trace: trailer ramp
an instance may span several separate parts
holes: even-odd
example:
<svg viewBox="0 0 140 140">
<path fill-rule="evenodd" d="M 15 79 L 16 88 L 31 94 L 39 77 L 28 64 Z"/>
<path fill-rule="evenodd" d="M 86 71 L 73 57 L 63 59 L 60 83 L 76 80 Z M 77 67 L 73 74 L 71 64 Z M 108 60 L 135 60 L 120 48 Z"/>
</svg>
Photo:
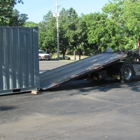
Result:
<svg viewBox="0 0 140 140">
<path fill-rule="evenodd" d="M 47 71 L 44 72 L 40 74 L 40 86 L 42 90 L 46 90 L 52 88 L 57 87 L 61 84 L 68 81 L 72 80 L 85 75 L 92 72 L 97 71 L 106 66 L 110 65 L 115 62 L 125 59 L 127 56 L 127 54 L 111 53 L 106 53 L 108 52 L 104 53 L 103 53 L 96 55 L 70 63 L 60 67 Z"/>
</svg>

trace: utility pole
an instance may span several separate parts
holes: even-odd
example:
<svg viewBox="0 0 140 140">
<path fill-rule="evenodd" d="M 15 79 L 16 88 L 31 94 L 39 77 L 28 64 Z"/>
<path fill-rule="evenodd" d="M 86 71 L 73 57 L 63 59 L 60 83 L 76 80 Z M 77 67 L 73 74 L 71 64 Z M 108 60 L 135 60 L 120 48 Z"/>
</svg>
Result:
<svg viewBox="0 0 140 140">
<path fill-rule="evenodd" d="M 59 24 L 58 19 L 59 15 L 58 8 L 59 7 L 58 4 L 58 0 L 56 0 L 56 13 L 54 15 L 55 19 L 56 17 L 56 21 L 57 35 L 57 58 L 59 61 Z"/>
</svg>

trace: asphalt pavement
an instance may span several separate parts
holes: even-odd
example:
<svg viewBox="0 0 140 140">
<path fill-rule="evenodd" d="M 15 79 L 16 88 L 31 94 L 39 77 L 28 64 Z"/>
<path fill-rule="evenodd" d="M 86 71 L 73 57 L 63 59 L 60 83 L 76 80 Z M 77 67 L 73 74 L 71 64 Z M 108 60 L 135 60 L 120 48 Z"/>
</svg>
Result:
<svg viewBox="0 0 140 140">
<path fill-rule="evenodd" d="M 0 140 L 139 140 L 140 138 L 140 83 L 139 79 L 135 79 L 135 80 L 129 83 L 123 84 L 117 81 L 109 80 L 98 83 L 95 83 L 91 81 L 77 80 L 66 83 L 61 86 L 57 88 L 41 92 L 37 95 L 33 95 L 29 93 L 19 94 L 12 95 L 0 96 Z M 60 62 L 58 61 L 54 62 L 48 61 L 40 62 L 40 72 L 63 65 L 69 62 Z"/>
</svg>

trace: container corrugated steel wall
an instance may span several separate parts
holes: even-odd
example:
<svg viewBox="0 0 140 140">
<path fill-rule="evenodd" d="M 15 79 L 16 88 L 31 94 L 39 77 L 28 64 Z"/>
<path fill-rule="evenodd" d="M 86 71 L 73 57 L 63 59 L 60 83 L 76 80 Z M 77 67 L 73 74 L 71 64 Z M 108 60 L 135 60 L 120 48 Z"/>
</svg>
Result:
<svg viewBox="0 0 140 140">
<path fill-rule="evenodd" d="M 15 27 L 2 27 L 1 25 L 0 30 L 0 95 L 4 94 L 8 94 L 18 92 L 18 93 L 23 92 L 34 90 L 36 90 L 40 88 L 39 77 L 39 71 L 38 50 L 38 28 Z"/>
</svg>

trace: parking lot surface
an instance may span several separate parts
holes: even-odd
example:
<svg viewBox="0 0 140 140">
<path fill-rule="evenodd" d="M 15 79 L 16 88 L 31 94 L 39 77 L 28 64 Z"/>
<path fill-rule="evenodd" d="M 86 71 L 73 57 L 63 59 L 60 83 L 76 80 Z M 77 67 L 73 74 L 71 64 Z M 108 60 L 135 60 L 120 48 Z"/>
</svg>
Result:
<svg viewBox="0 0 140 140">
<path fill-rule="evenodd" d="M 37 95 L 32 95 L 29 93 L 10 95 L 4 96 L 0 96 L 0 140 L 139 140 L 140 138 L 140 83 L 139 78 L 129 83 L 125 84 L 111 80 L 95 83 L 91 81 L 77 80 L 69 82 L 57 88 L 46 91 L 41 92 Z M 40 72 L 63 65 L 64 65 L 68 62 L 58 62 L 44 61 L 40 63 Z"/>
</svg>

